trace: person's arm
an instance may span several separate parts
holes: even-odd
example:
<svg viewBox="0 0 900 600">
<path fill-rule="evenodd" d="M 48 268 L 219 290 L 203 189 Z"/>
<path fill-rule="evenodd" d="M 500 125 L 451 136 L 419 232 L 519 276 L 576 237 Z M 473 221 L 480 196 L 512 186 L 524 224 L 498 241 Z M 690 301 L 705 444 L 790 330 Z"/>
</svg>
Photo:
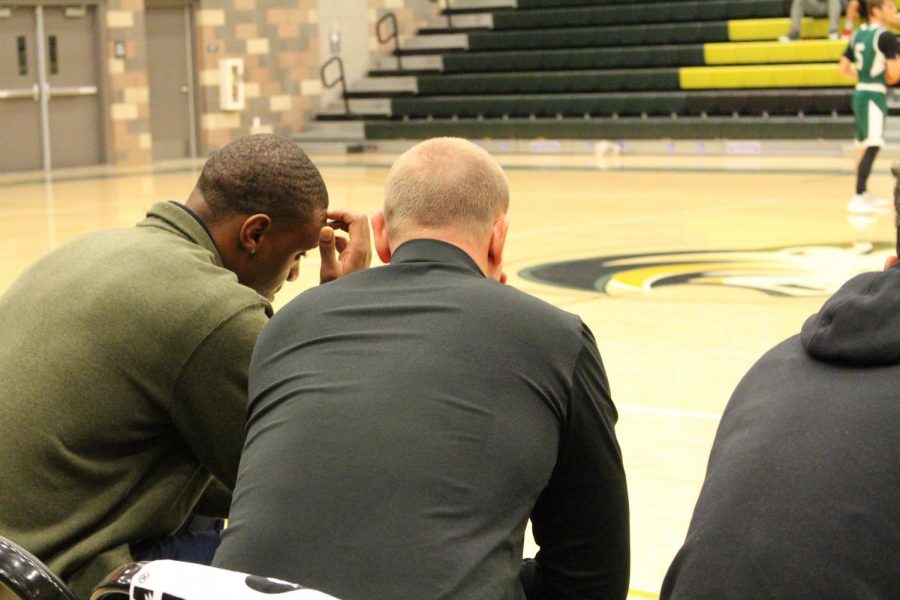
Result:
<svg viewBox="0 0 900 600">
<path fill-rule="evenodd" d="M 611 399 L 608 383 L 594 339 L 586 325 L 582 325 L 583 346 L 574 369 L 572 389 L 556 465 L 547 488 L 541 494 L 531 516 L 534 538 L 540 549 L 533 563 L 526 563 L 524 577 L 532 579 L 526 593 L 529 600 L 565 600 L 579 598 L 601 598 L 605 600 L 624 600 L 627 595 L 630 569 L 629 510 L 623 462 L 614 429 L 618 414 Z"/>
<path fill-rule="evenodd" d="M 260 331 L 268 320 L 263 305 L 246 307 L 221 324 L 199 345 L 183 368 L 174 388 L 171 413 L 177 429 L 196 457 L 227 490 L 233 490 L 245 435 L 246 414 L 248 399 L 248 369 L 253 349 Z M 226 504 L 222 512 L 208 516 L 226 516 L 228 508 Z M 225 495 L 217 494 L 223 503 Z M 211 512 L 209 506 L 205 506 L 206 512 Z"/>
<path fill-rule="evenodd" d="M 879 37 L 878 42 L 879 50 L 884 54 L 886 61 L 885 80 L 888 85 L 893 85 L 900 81 L 900 46 L 895 35 L 890 32 L 884 32 Z"/>
<path fill-rule="evenodd" d="M 856 81 L 857 79 L 857 73 L 854 64 L 854 59 L 852 45 L 852 38 L 840 59 L 839 64 L 839 70 L 841 75 L 846 78 Z"/>
</svg>

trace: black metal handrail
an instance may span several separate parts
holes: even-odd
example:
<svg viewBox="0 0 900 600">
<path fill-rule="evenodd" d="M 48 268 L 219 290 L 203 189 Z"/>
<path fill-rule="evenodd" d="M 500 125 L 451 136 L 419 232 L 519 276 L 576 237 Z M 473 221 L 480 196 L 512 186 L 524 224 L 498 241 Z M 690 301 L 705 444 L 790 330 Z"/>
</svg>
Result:
<svg viewBox="0 0 900 600">
<path fill-rule="evenodd" d="M 445 12 L 447 20 L 447 25 L 448 29 L 453 29 L 452 18 L 452 5 L 451 0 L 445 0 Z M 441 0 L 429 0 L 433 3 L 438 4 Z"/>
<path fill-rule="evenodd" d="M 334 56 L 324 63 L 320 69 L 320 77 L 323 85 L 327 88 L 331 88 L 335 86 L 339 83 L 341 84 L 341 96 L 344 102 L 345 110 L 345 114 L 351 115 L 349 101 L 347 94 L 343 62 L 340 56 Z M 339 76 L 330 83 L 326 80 L 326 69 L 333 63 L 337 63 Z"/>
<path fill-rule="evenodd" d="M 403 71 L 400 50 L 398 30 L 398 26 L 395 14 L 393 12 L 389 12 L 381 17 L 376 24 L 376 34 L 380 43 L 385 44 L 394 39 L 394 51 L 397 61 L 397 67 L 398 71 Z M 389 22 L 393 25 L 390 32 L 386 37 L 382 33 L 382 23 Z"/>
</svg>

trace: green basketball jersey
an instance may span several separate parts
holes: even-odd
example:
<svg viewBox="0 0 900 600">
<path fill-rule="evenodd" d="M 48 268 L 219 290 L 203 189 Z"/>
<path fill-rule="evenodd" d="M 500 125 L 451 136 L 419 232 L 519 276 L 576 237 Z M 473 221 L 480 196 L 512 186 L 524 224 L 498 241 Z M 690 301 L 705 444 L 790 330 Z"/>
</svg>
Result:
<svg viewBox="0 0 900 600">
<path fill-rule="evenodd" d="M 884 33 L 890 34 L 885 28 L 878 25 L 864 24 L 854 33 L 851 41 L 854 65 L 857 71 L 859 84 L 876 84 L 885 85 L 886 57 L 878 47 L 878 37 Z"/>
</svg>

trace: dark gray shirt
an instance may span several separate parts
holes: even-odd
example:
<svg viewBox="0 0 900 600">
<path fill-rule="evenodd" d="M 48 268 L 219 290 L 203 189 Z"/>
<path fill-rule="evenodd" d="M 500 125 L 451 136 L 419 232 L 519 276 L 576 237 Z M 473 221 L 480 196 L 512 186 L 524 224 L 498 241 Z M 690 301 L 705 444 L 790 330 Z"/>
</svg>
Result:
<svg viewBox="0 0 900 600">
<path fill-rule="evenodd" d="M 897 388 L 900 380 L 900 266 L 881 273 L 867 273 L 850 280 L 803 327 L 802 334 L 786 340 L 767 353 L 753 366 L 737 387 L 723 415 L 711 453 L 707 473 L 683 547 L 675 557 L 662 586 L 661 600 L 893 600 L 900 597 L 900 410 Z"/>
<path fill-rule="evenodd" d="M 532 580 L 532 598 L 625 598 L 629 571 L 627 495 L 621 457 L 614 431 L 616 414 L 593 336 L 579 318 L 484 276 L 472 260 L 457 247 L 434 240 L 415 240 L 398 247 L 389 266 L 366 270 L 306 292 L 279 311 L 260 337 L 251 365 L 248 431 L 230 518 L 214 565 L 298 582 L 345 599 L 502 599 L 524 597 L 519 581 L 525 524 L 531 516 L 536 540 L 541 546 Z"/>
</svg>

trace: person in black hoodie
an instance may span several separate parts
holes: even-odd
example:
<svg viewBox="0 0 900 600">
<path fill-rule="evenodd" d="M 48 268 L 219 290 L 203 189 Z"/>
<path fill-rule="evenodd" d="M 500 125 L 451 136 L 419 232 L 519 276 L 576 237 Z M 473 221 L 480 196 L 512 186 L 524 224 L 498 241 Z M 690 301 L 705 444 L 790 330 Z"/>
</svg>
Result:
<svg viewBox="0 0 900 600">
<path fill-rule="evenodd" d="M 663 582 L 660 600 L 801 600 L 892 599 L 900 598 L 900 269 L 896 255 L 888 259 L 882 272 L 865 273 L 851 279 L 805 322 L 800 333 L 775 346 L 754 365 L 738 385 L 725 410 L 711 452 L 707 473 L 683 547 L 679 550 Z M 895 187 L 895 212 L 900 204 L 900 189 Z"/>
</svg>

